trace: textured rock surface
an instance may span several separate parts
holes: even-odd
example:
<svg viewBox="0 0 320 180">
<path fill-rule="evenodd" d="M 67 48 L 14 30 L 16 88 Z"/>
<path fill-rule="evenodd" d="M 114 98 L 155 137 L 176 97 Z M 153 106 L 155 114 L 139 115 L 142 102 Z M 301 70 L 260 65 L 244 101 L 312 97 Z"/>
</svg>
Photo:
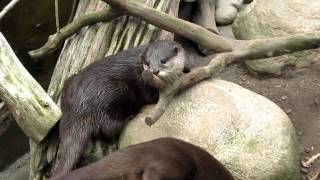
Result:
<svg viewBox="0 0 320 180">
<path fill-rule="evenodd" d="M 0 173 L 0 180 L 27 180 L 29 177 L 29 162 L 30 156 L 29 158 L 29 153 L 28 153 L 24 155 L 11 165 L 5 170 L 1 172 Z"/>
<path fill-rule="evenodd" d="M 297 147 L 294 130 L 290 121 L 286 114 L 277 106 L 272 102 L 261 96 L 232 83 L 220 80 L 211 80 L 199 84 L 180 94 L 170 105 L 168 109 L 155 125 L 148 127 L 144 122 L 144 118 L 151 108 L 148 107 L 127 125 L 120 138 L 120 147 L 124 147 L 129 145 L 138 143 L 165 136 L 176 137 L 200 146 L 207 150 L 229 168 L 235 177 L 246 180 L 253 179 L 299 180 L 299 165 Z"/>
<path fill-rule="evenodd" d="M 303 1 L 299 0 L 255 0 L 242 11 L 239 14 L 233 25 L 233 31 L 237 39 L 252 39 L 281 36 L 284 35 L 308 32 L 316 31 L 320 31 L 320 0 L 314 0 Z M 249 69 L 256 72 L 280 75 L 284 67 L 290 65 L 294 66 L 297 68 L 305 67 L 310 65 L 315 62 L 320 60 L 320 49 L 303 51 L 274 58 L 271 60 L 247 61 L 246 63 Z"/>
</svg>

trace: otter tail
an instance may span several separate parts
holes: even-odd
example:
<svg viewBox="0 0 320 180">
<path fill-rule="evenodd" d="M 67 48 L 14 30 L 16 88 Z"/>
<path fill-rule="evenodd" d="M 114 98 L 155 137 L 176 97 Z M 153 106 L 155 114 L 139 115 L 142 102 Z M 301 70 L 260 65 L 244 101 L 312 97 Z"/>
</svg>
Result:
<svg viewBox="0 0 320 180">
<path fill-rule="evenodd" d="M 75 167 L 79 160 L 85 146 L 92 135 L 93 129 L 92 120 L 86 119 L 71 119 L 68 117 L 67 121 L 64 121 L 66 117 L 62 116 L 59 123 L 66 122 L 67 125 L 60 125 L 60 137 L 59 154 L 60 158 L 59 159 L 58 165 L 53 174 L 53 176 L 60 174 L 65 174 L 71 171 Z"/>
</svg>

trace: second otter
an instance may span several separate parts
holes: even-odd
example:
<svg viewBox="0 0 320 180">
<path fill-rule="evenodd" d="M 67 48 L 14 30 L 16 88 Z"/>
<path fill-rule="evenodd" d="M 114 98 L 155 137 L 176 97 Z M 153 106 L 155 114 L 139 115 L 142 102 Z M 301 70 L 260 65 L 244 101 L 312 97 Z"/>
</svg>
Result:
<svg viewBox="0 0 320 180">
<path fill-rule="evenodd" d="M 232 174 L 216 159 L 203 149 L 192 144 L 173 138 L 160 138 L 154 140 L 126 147 L 115 152 L 90 165 L 83 167 L 61 176 L 49 180 L 113 180 L 117 179 L 136 180 L 234 180 Z"/>
<path fill-rule="evenodd" d="M 157 41 L 146 46 L 142 46 L 123 51 L 119 53 L 94 62 L 84 69 L 78 74 L 73 76 L 66 81 L 62 91 L 61 102 L 62 115 L 60 119 L 59 129 L 60 135 L 60 143 L 59 152 L 60 160 L 53 175 L 64 174 L 75 168 L 85 146 L 92 137 L 101 134 L 105 137 L 109 138 L 118 135 L 127 122 L 129 117 L 139 112 L 140 108 L 145 104 L 156 103 L 158 99 L 158 90 L 146 84 L 143 80 L 141 75 L 145 67 L 150 69 L 162 79 L 166 82 L 171 82 L 182 74 L 185 56 L 184 51 L 180 44 L 170 41 Z"/>
</svg>

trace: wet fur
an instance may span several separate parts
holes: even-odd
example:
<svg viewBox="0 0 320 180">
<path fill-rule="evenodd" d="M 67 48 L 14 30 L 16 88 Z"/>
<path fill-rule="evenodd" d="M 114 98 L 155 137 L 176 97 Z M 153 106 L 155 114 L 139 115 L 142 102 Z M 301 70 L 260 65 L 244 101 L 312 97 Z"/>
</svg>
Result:
<svg viewBox="0 0 320 180">
<path fill-rule="evenodd" d="M 234 180 L 230 172 L 217 160 L 204 150 L 192 144 L 173 138 L 161 138 L 155 140 L 127 147 L 109 155 L 100 160 L 95 163 L 89 165 L 71 172 L 63 176 L 51 179 L 52 180 L 108 180 L 115 179 L 120 177 L 127 180 Z"/>
<path fill-rule="evenodd" d="M 157 46 L 156 49 L 148 49 L 148 46 L 142 46 L 130 49 L 94 62 L 84 69 L 78 74 L 73 76 L 66 81 L 62 92 L 61 103 L 62 115 L 60 119 L 59 129 L 60 137 L 59 153 L 60 159 L 53 175 L 64 174 L 75 168 L 86 145 L 91 138 L 98 135 L 102 135 L 107 138 L 113 137 L 119 134 L 129 118 L 138 113 L 141 108 L 144 104 L 156 103 L 158 99 L 158 90 L 145 84 L 141 76 L 143 69 L 143 63 L 145 58 L 149 58 L 148 61 L 153 62 L 158 60 L 167 55 L 165 51 L 155 57 L 146 56 L 147 52 L 152 54 L 163 48 L 172 47 L 176 43 L 164 41 L 154 42 Z M 152 69 L 160 67 L 152 66 Z"/>
</svg>

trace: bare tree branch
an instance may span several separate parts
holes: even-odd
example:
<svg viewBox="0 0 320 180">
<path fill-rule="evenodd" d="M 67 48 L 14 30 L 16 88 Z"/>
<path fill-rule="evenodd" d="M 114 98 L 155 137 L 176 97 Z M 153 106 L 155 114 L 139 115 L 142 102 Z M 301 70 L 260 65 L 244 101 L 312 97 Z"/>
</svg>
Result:
<svg viewBox="0 0 320 180">
<path fill-rule="evenodd" d="M 98 12 L 82 16 L 82 17 L 75 20 L 70 24 L 61 29 L 60 29 L 59 33 L 56 33 L 50 36 L 49 37 L 47 42 L 40 48 L 29 52 L 29 54 L 33 59 L 37 59 L 44 56 L 45 55 L 53 52 L 62 44 L 64 40 L 75 33 L 81 28 L 88 25 L 98 22 L 107 22 L 120 16 L 122 15 L 114 11 L 110 8 L 107 8 Z"/>
<path fill-rule="evenodd" d="M 55 0 L 55 13 L 56 27 L 56 32 L 59 33 L 60 29 L 59 14 L 59 5 L 58 0 Z"/>
<path fill-rule="evenodd" d="M 20 0 L 12 0 L 0 13 L 0 20 L 4 17 L 6 13 L 16 5 Z"/>
<path fill-rule="evenodd" d="M 172 32 L 176 33 L 188 38 L 195 42 L 213 50 L 217 52 L 228 52 L 232 51 L 234 46 L 236 42 L 234 40 L 226 38 L 219 36 L 204 28 L 200 26 L 169 15 L 165 13 L 161 12 L 149 7 L 142 3 L 138 1 L 132 0 L 102 0 L 109 4 L 113 8 L 118 10 L 118 11 L 128 15 L 134 16 L 143 19 L 149 23 L 166 30 Z"/>
<path fill-rule="evenodd" d="M 320 32 L 316 33 L 312 33 L 302 34 L 276 38 L 264 39 L 247 41 L 243 41 L 237 46 L 236 50 L 232 52 L 222 53 L 218 54 L 208 65 L 204 67 L 200 67 L 193 70 L 189 73 L 183 76 L 171 85 L 163 90 L 163 92 L 160 92 L 160 97 L 158 102 L 150 114 L 145 120 L 146 124 L 150 126 L 156 122 L 161 116 L 165 111 L 170 102 L 177 93 L 203 80 L 211 77 L 221 69 L 227 65 L 237 62 L 241 62 L 247 60 L 254 60 L 262 58 L 278 56 L 288 53 L 298 51 L 317 48 L 320 46 Z M 150 83 L 151 79 L 146 83 Z"/>
</svg>

